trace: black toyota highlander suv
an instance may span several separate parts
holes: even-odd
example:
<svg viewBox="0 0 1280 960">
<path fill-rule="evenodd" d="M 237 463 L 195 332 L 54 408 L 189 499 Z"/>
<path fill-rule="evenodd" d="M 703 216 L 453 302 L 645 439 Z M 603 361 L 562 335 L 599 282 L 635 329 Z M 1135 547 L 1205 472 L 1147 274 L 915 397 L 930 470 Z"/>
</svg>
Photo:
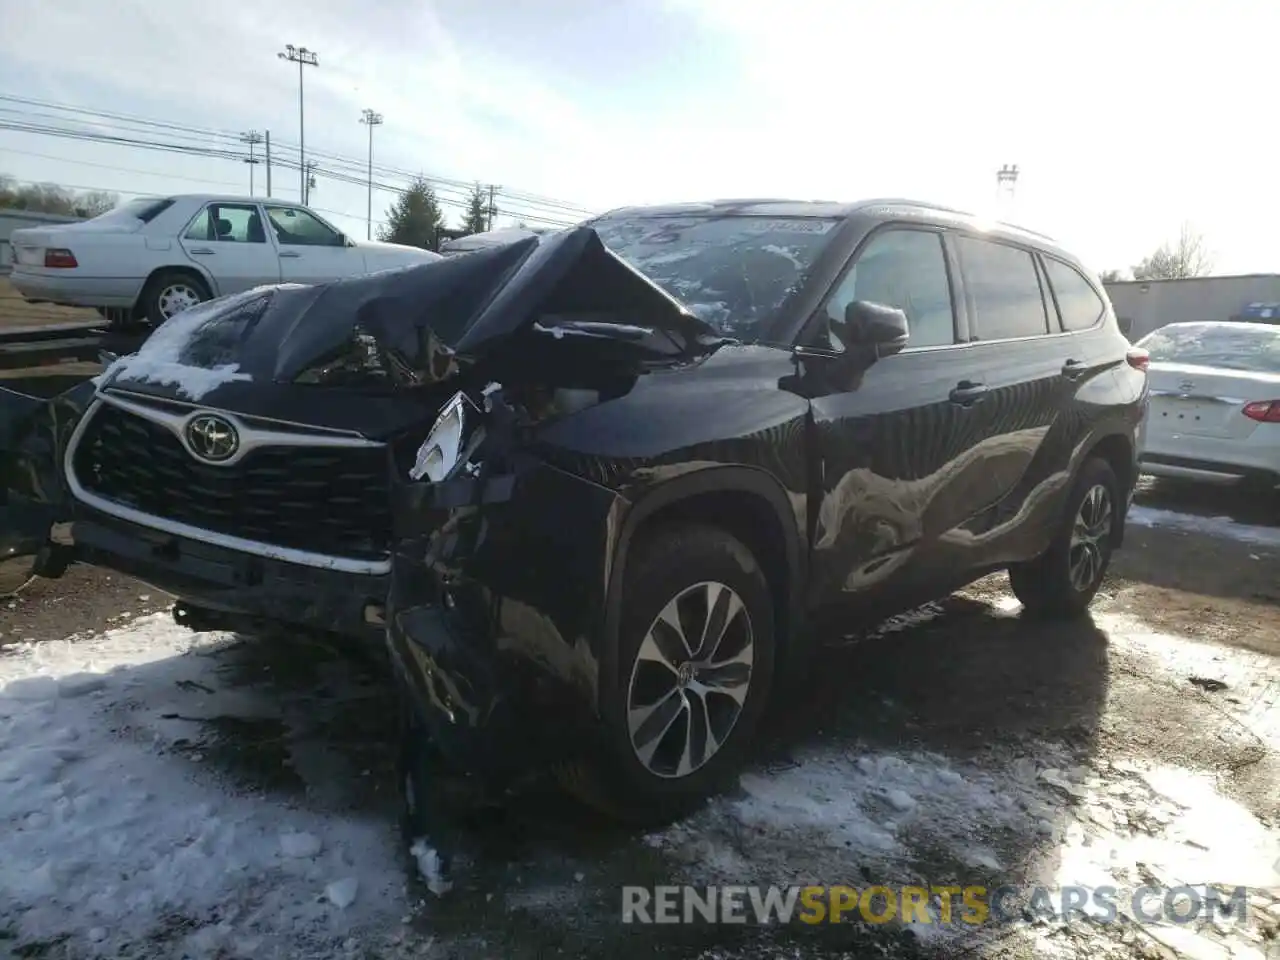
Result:
<svg viewBox="0 0 1280 960">
<path fill-rule="evenodd" d="M 1041 236 L 925 204 L 891 200 L 856 203 L 736 201 L 618 210 L 570 230 L 421 266 L 325 284 L 266 288 L 204 304 L 165 323 L 138 352 L 51 404 L 7 396 L 6 501 L 10 549 L 38 550 L 46 572 L 78 559 L 133 573 L 176 594 L 188 622 L 215 625 L 244 614 L 384 638 L 405 700 L 408 796 L 421 792 L 428 748 L 497 784 L 549 766 L 582 796 L 625 817 L 666 818 L 708 793 L 741 759 L 773 687 L 798 671 L 820 618 L 879 615 L 941 595 L 1001 568 L 1030 615 L 1070 616 L 1086 610 L 1122 537 L 1147 397 L 1145 357 L 1122 337 L 1102 286 L 1074 258 Z"/>
</svg>

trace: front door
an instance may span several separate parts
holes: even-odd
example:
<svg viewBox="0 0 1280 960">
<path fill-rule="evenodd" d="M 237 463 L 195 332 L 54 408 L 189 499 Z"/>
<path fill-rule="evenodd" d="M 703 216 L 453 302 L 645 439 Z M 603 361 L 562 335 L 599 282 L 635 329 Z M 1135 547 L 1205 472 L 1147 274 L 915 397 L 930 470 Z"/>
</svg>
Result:
<svg viewBox="0 0 1280 960">
<path fill-rule="evenodd" d="M 891 226 L 876 231 L 863 245 L 823 311 L 832 349 L 841 349 L 839 333 L 846 304 L 859 299 L 903 308 L 909 323 L 909 342 L 901 353 L 878 360 L 842 388 L 811 399 L 816 442 L 821 462 L 820 501 L 814 525 L 811 570 L 815 604 L 891 599 L 898 592 L 910 594 L 937 574 L 933 561 L 939 541 L 973 515 L 988 499 L 990 482 L 980 458 L 986 431 L 983 403 L 984 376 L 975 350 L 960 342 L 964 325 L 942 236 L 934 230 Z"/>
<path fill-rule="evenodd" d="M 212 279 L 216 296 L 238 293 L 265 284 L 279 283 L 281 276 L 276 250 L 267 237 L 258 204 L 211 202 L 191 222 L 180 241 L 185 254 L 204 269 Z"/>
<path fill-rule="evenodd" d="M 279 261 L 282 278 L 285 282 L 318 283 L 365 273 L 364 253 L 357 247 L 349 246 L 345 236 L 304 208 L 268 204 L 265 208 L 279 248 Z"/>
</svg>

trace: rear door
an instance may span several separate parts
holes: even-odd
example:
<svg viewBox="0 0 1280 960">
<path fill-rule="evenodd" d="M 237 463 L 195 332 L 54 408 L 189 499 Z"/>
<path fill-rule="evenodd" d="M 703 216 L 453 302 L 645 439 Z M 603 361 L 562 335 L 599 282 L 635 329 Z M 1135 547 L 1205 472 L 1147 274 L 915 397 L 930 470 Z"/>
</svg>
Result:
<svg viewBox="0 0 1280 960">
<path fill-rule="evenodd" d="M 179 241 L 187 256 L 206 270 L 213 281 L 216 295 L 226 295 L 245 291 L 264 284 L 278 283 L 281 278 L 279 263 L 274 246 L 268 238 L 260 208 L 254 203 L 211 202 L 190 222 Z"/>
<path fill-rule="evenodd" d="M 363 254 L 359 247 L 349 246 L 344 235 L 306 209 L 288 205 L 267 204 L 265 207 L 270 225 L 279 248 L 279 260 L 282 279 L 287 282 L 314 283 L 362 274 L 367 271 Z"/>
<path fill-rule="evenodd" d="M 976 236 L 957 234 L 952 239 L 963 279 L 971 341 L 981 360 L 989 391 L 982 413 L 985 434 L 989 513 L 973 528 L 976 535 L 1005 532 L 1001 527 L 1014 518 L 1043 483 L 1061 478 L 1084 422 L 1077 415 L 1072 399 L 1079 383 L 1090 375 L 1091 363 L 1080 340 L 1062 330 L 1057 308 L 1035 251 L 1014 244 Z"/>
</svg>

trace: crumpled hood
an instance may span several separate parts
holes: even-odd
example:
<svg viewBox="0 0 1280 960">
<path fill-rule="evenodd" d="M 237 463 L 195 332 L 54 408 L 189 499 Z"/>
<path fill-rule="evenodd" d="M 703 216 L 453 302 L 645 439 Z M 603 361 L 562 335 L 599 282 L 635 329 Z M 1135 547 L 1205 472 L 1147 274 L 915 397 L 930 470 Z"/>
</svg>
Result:
<svg viewBox="0 0 1280 960">
<path fill-rule="evenodd" d="M 325 364 L 341 364 L 363 351 L 377 354 L 388 379 L 395 386 L 430 386 L 517 348 L 527 340 L 639 340 L 656 332 L 679 336 L 686 348 L 715 333 L 672 297 L 612 253 L 589 226 L 465 255 L 318 285 L 278 284 L 197 305 L 161 325 L 136 354 L 117 360 L 104 375 L 104 385 L 168 385 L 178 397 L 195 401 L 224 384 L 242 381 L 305 384 Z"/>
</svg>

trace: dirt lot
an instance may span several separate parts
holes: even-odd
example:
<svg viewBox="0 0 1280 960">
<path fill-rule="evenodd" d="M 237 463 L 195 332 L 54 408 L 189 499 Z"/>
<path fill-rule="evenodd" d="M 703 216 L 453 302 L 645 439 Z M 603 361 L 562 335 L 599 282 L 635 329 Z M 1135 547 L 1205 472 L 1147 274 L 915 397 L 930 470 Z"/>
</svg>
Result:
<svg viewBox="0 0 1280 960">
<path fill-rule="evenodd" d="M 672 828 L 637 836 L 597 822 L 553 792 L 535 792 L 471 827 L 456 890 L 436 898 L 414 877 L 399 850 L 387 690 L 378 670 L 298 637 L 248 641 L 187 634 L 168 623 L 157 591 L 116 576 L 77 568 L 61 581 L 37 581 L 0 613 L 0 748 L 0 893 L 0 956 L 10 944 L 15 956 L 383 956 L 844 957 L 888 956 L 1272 958 L 1280 949 L 1280 502 L 1148 482 L 1141 491 L 1126 542 L 1090 621 L 1057 625 L 1025 621 L 999 575 L 945 600 L 833 642 L 803 695 L 780 703 L 739 790 Z M 1219 885 L 1250 888 L 1248 918 L 1159 923 L 1129 915 L 1125 898 L 1113 923 L 1048 914 L 1023 898 L 1019 923 L 975 925 L 937 923 L 625 926 L 619 921 L 622 884 L 967 884 L 1063 887 Z M 49 759 L 46 766 L 3 759 L 20 748 Z"/>
<path fill-rule="evenodd" d="M 35 326 L 49 324 L 76 322 L 96 322 L 101 319 L 96 311 L 85 309 L 58 306 L 50 304 L 31 304 L 24 301 L 6 277 L 0 277 L 0 330 L 9 327 Z"/>
</svg>

